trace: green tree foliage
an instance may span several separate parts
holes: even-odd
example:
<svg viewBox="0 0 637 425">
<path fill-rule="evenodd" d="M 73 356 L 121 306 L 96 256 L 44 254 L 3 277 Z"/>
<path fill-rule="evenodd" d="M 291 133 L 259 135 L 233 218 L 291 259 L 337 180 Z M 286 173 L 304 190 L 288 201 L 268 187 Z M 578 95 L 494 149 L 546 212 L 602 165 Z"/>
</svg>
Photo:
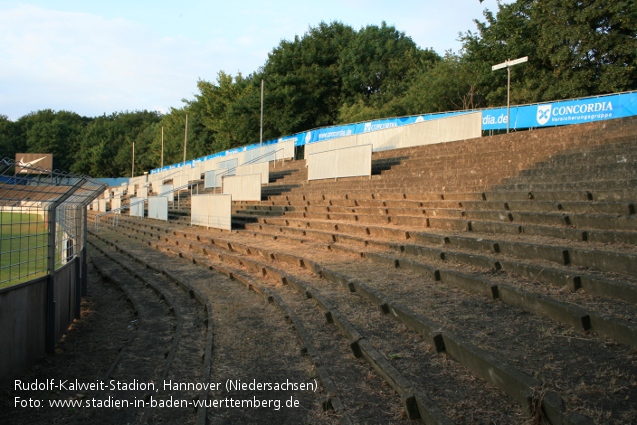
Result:
<svg viewBox="0 0 637 425">
<path fill-rule="evenodd" d="M 95 177 L 109 177 L 130 176 L 132 171 L 133 142 L 136 142 L 135 148 L 136 162 L 139 156 L 144 162 L 153 157 L 148 152 L 152 144 L 148 137 L 148 127 L 160 121 L 160 116 L 157 112 L 141 111 L 135 112 L 123 112 L 97 118 L 86 127 L 81 136 L 71 171 L 81 174 L 88 174 Z M 141 169 L 135 174 L 141 174 Z"/>
<path fill-rule="evenodd" d="M 466 61 L 460 56 L 448 51 L 444 58 L 436 62 L 432 67 L 425 70 L 417 75 L 401 100 L 405 114 L 412 115 L 426 112 L 430 113 L 457 110 L 475 109 L 484 106 L 485 101 L 483 96 L 478 92 L 476 82 L 480 77 L 480 70 Z"/>
<path fill-rule="evenodd" d="M 6 158 L 14 160 L 15 153 L 26 152 L 26 140 L 21 135 L 20 126 L 10 120 L 5 115 L 0 115 L 0 159 Z"/>
<path fill-rule="evenodd" d="M 6 135 L 11 140 L 15 151 L 7 156 L 12 157 L 20 151 L 31 153 L 53 153 L 54 168 L 67 171 L 73 163 L 73 154 L 77 150 L 79 137 L 90 119 L 68 111 L 55 111 L 48 109 L 35 112 L 22 117 L 16 123 L 6 124 Z"/>
<path fill-rule="evenodd" d="M 380 27 L 371 25 L 361 29 L 342 52 L 339 61 L 339 70 L 343 83 L 343 92 L 346 97 L 358 99 L 362 98 L 366 100 L 376 98 L 378 102 L 387 102 L 398 96 L 402 95 L 407 89 L 412 78 L 426 64 L 432 63 L 439 59 L 438 55 L 429 50 L 420 50 L 410 37 L 383 22 Z"/>
<path fill-rule="evenodd" d="M 637 89 L 637 6 L 635 0 L 518 0 L 508 4 L 498 4 L 497 12 L 484 11 L 484 22 L 476 21 L 477 31 L 461 34 L 462 50 L 456 53 L 449 51 L 442 57 L 432 50 L 419 48 L 410 37 L 384 22 L 356 30 L 340 22 L 322 23 L 291 40 L 284 40 L 270 52 L 265 63 L 258 71 L 247 76 L 219 72 L 214 82 L 199 80 L 198 93 L 179 108 L 173 108 L 165 115 L 147 111 L 125 112 L 94 118 L 81 117 L 71 112 L 44 110 L 27 115 L 14 122 L 0 115 L 0 155 L 12 157 L 19 151 L 53 153 L 58 167 L 99 177 L 114 177 L 131 175 L 132 145 L 134 141 L 136 175 L 161 165 L 161 134 L 164 129 L 164 165 L 183 161 L 185 123 L 188 115 L 188 139 L 186 160 L 259 141 L 261 80 L 265 82 L 263 137 L 267 140 L 324 126 L 389 117 L 502 105 L 506 103 L 507 70 L 492 72 L 491 65 L 527 55 L 530 61 L 512 68 L 511 99 L 513 103 L 526 103 L 609 93 Z"/>
<path fill-rule="evenodd" d="M 201 79 L 197 84 L 200 93 L 195 96 L 195 101 L 188 102 L 188 108 L 199 121 L 203 131 L 205 131 L 208 142 L 201 146 L 219 151 L 252 143 L 258 142 L 259 124 L 260 107 L 259 103 L 260 95 L 253 83 L 254 78 L 246 79 L 239 73 L 235 78 L 221 71 L 218 75 L 216 84 Z"/>
<path fill-rule="evenodd" d="M 478 91 L 485 96 L 488 105 L 502 105 L 506 100 L 506 71 L 488 73 L 491 65 L 519 57 L 529 56 L 529 63 L 512 68 L 512 101 L 517 103 L 553 100 L 637 89 L 637 6 L 633 0 L 519 0 L 514 3 L 499 6 L 498 13 L 485 12 L 486 22 L 477 22 L 478 34 L 468 32 L 463 36 L 465 52 L 464 59 L 483 70 L 477 85 Z"/>
<path fill-rule="evenodd" d="M 322 23 L 314 28 L 310 28 L 303 37 L 297 37 L 292 41 L 282 41 L 269 55 L 262 72 L 266 87 L 267 121 L 269 133 L 275 137 L 333 124 L 336 120 L 341 102 L 342 80 L 339 69 L 340 53 L 351 43 L 355 36 L 355 31 L 350 27 L 338 22 L 328 24 Z"/>
<path fill-rule="evenodd" d="M 402 98 L 416 79 L 441 59 L 434 51 L 428 49 L 420 50 L 410 37 L 383 22 L 380 27 L 371 25 L 364 28 L 357 32 L 351 43 L 342 51 L 339 60 L 339 72 L 343 82 L 343 93 L 338 122 L 343 123 L 360 121 L 390 116 L 398 116 L 407 114 L 406 104 Z"/>
</svg>

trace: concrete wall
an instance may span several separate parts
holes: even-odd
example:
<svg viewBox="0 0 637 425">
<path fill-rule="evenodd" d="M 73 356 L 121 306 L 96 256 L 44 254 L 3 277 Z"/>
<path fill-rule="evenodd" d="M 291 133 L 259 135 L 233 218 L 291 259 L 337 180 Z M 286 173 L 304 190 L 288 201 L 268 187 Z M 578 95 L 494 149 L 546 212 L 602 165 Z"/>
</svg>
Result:
<svg viewBox="0 0 637 425">
<path fill-rule="evenodd" d="M 409 125 L 344 137 L 332 139 L 326 141 L 312 143 L 305 146 L 305 158 L 308 159 L 310 154 L 348 147 L 372 144 L 374 152 L 386 150 L 448 142 L 481 137 L 482 131 L 481 113 L 469 113 L 459 116 L 421 122 Z"/>
<path fill-rule="evenodd" d="M 261 180 L 262 184 L 267 184 L 269 181 L 269 162 L 262 162 L 260 163 L 250 164 L 238 166 L 236 169 L 236 175 L 261 174 Z"/>
<path fill-rule="evenodd" d="M 146 187 L 137 189 L 136 193 L 137 197 L 146 199 L 147 197 L 148 199 L 148 188 L 144 188 Z"/>
<path fill-rule="evenodd" d="M 180 190 L 184 190 L 187 188 L 183 187 L 188 184 L 190 176 L 189 173 L 184 173 L 173 176 L 173 185 L 174 189 L 183 188 Z"/>
<path fill-rule="evenodd" d="M 193 195 L 191 207 L 191 225 L 196 225 L 227 230 L 231 230 L 231 208 L 232 196 L 220 194 L 216 195 Z"/>
<path fill-rule="evenodd" d="M 0 290 L 0 349 L 0 381 L 13 378 L 24 371 L 46 352 L 46 324 L 47 276 L 33 281 Z"/>
<path fill-rule="evenodd" d="M 111 203 L 111 210 L 119 209 L 121 206 L 121 197 L 119 196 L 115 196 L 117 197 L 112 198 Z M 119 214 L 119 212 L 116 213 Z"/>
<path fill-rule="evenodd" d="M 58 341 L 60 337 L 64 334 L 74 319 L 75 313 L 75 303 L 77 278 L 76 269 L 76 262 L 80 260 L 77 256 L 75 259 L 56 271 L 54 276 L 55 296 L 55 341 Z"/>
<path fill-rule="evenodd" d="M 161 220 L 168 221 L 168 198 L 163 196 L 148 197 L 148 218 L 156 219 Z"/>
<path fill-rule="evenodd" d="M 25 283 L 12 286 L 0 290 L 0 382 L 6 381 L 18 377 L 39 359 L 46 354 L 47 323 L 47 289 L 48 275 Z M 78 264 L 80 257 L 74 259 L 56 271 L 54 277 L 54 297 L 55 303 L 54 336 L 56 343 L 66 331 L 73 321 L 76 314 L 78 290 Z"/>
<path fill-rule="evenodd" d="M 144 206 L 145 208 L 144 202 L 141 202 L 146 198 L 142 198 L 132 197 L 134 198 L 130 198 L 130 210 L 129 212 L 130 216 L 134 216 L 143 218 L 145 214 L 145 211 Z"/>
<path fill-rule="evenodd" d="M 250 175 L 224 177 L 223 182 L 223 194 L 228 194 L 232 195 L 232 200 L 237 201 L 261 201 L 261 174 L 254 174 Z"/>
<path fill-rule="evenodd" d="M 222 181 L 221 175 L 226 169 L 217 169 L 215 170 L 209 170 L 205 172 L 204 187 L 207 188 L 213 188 L 222 187 Z"/>
<path fill-rule="evenodd" d="M 218 163 L 218 168 L 230 169 L 238 166 L 239 160 L 238 158 L 228 158 L 228 156 L 223 160 Z M 234 172 L 233 172 L 228 175 L 234 175 Z"/>
<path fill-rule="evenodd" d="M 171 184 L 165 184 L 160 187 L 160 188 L 158 193 L 168 198 L 168 201 L 173 202 L 174 200 L 174 194 L 173 190 L 174 186 Z"/>
<path fill-rule="evenodd" d="M 332 178 L 360 176 L 371 176 L 371 166 L 372 144 L 356 146 L 310 154 L 306 161 L 308 169 L 308 180 L 314 180 Z"/>
</svg>

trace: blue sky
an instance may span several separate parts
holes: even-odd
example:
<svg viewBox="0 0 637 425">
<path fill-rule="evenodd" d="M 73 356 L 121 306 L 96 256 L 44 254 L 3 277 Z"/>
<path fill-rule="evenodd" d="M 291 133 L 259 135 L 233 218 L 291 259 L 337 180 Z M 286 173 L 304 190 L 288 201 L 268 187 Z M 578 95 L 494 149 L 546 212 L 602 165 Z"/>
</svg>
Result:
<svg viewBox="0 0 637 425">
<path fill-rule="evenodd" d="M 474 19 L 484 20 L 482 12 L 486 8 L 497 12 L 497 0 L 430 0 L 391 2 L 374 0 L 268 1 L 243 0 L 239 2 L 225 1 L 100 0 L 20 1 L 0 0 L 0 113 L 14 120 L 38 109 L 69 110 L 87 116 L 95 116 L 119 111 L 148 109 L 166 112 L 172 107 L 182 107 L 182 99 L 193 99 L 198 79 L 215 81 L 218 72 L 251 74 L 264 64 L 268 54 L 282 40 L 302 36 L 308 29 L 322 22 L 339 21 L 356 29 L 369 25 L 380 25 L 383 20 L 411 37 L 421 48 L 432 48 L 441 55 L 447 50 L 459 51 L 461 44 L 457 41 L 459 32 L 476 31 Z"/>
</svg>

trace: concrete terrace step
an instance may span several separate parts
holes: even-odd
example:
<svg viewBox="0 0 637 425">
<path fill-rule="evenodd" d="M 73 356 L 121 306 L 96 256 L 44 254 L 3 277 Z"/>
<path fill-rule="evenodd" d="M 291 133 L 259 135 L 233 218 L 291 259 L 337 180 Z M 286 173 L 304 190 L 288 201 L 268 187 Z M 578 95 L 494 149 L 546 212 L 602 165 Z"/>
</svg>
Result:
<svg viewBox="0 0 637 425">
<path fill-rule="evenodd" d="M 637 179 L 625 179 L 620 180 L 604 180 L 584 181 L 560 183 L 506 183 L 497 185 L 497 190 L 505 190 L 520 191 L 524 190 L 533 191 L 571 191 L 575 190 L 598 191 L 612 191 L 633 190 L 637 185 Z"/>
<path fill-rule="evenodd" d="M 510 247 L 505 249 L 512 255 L 522 258 L 536 258 L 540 260 L 566 265 L 571 264 L 578 267 L 593 268 L 606 272 L 613 272 L 625 274 L 637 279 L 637 254 L 576 248 L 565 246 L 551 246 L 508 241 L 508 239 L 495 241 L 500 245 Z M 370 238 L 391 239 L 397 241 L 413 240 L 417 241 L 421 238 L 425 240 L 430 240 L 429 234 L 417 231 L 409 231 L 393 227 L 375 226 L 367 226 L 363 224 L 322 221 L 310 221 L 299 219 L 259 219 L 259 223 L 246 226 L 246 230 L 252 229 L 256 226 L 277 226 L 281 228 L 299 229 L 304 232 L 316 230 L 330 233 L 328 240 L 333 240 L 338 234 Z M 533 246 L 534 254 L 526 249 L 516 251 L 516 247 Z M 480 240 L 485 240 L 479 237 L 471 237 Z M 437 230 L 448 230 L 441 227 Z"/>
</svg>

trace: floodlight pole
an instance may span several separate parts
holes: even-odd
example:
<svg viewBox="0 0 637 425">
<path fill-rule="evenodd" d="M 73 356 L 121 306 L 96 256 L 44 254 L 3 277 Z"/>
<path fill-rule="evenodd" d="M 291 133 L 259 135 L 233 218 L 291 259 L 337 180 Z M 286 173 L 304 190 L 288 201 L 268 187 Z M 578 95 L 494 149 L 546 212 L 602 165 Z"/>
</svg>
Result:
<svg viewBox="0 0 637 425">
<path fill-rule="evenodd" d="M 496 71 L 505 67 L 507 68 L 507 133 L 511 132 L 510 131 L 510 72 L 510 68 L 516 64 L 523 63 L 528 61 L 528 56 L 512 60 L 508 60 L 502 63 L 492 66 L 492 71 Z"/>
<path fill-rule="evenodd" d="M 260 126 L 260 146 L 262 146 L 263 138 L 263 114 L 264 94 L 264 81 L 262 78 L 261 83 L 261 105 Z"/>
<path fill-rule="evenodd" d="M 188 123 L 188 114 L 186 114 L 185 121 L 184 143 L 184 156 L 183 160 L 185 164 L 186 161 L 186 157 L 187 141 Z"/>
<path fill-rule="evenodd" d="M 161 168 L 163 168 L 164 150 L 164 128 L 162 125 L 161 132 Z"/>
<path fill-rule="evenodd" d="M 134 176 L 134 170 L 135 152 L 135 144 L 133 141 L 132 146 L 132 165 L 131 178 L 135 177 Z"/>
</svg>

